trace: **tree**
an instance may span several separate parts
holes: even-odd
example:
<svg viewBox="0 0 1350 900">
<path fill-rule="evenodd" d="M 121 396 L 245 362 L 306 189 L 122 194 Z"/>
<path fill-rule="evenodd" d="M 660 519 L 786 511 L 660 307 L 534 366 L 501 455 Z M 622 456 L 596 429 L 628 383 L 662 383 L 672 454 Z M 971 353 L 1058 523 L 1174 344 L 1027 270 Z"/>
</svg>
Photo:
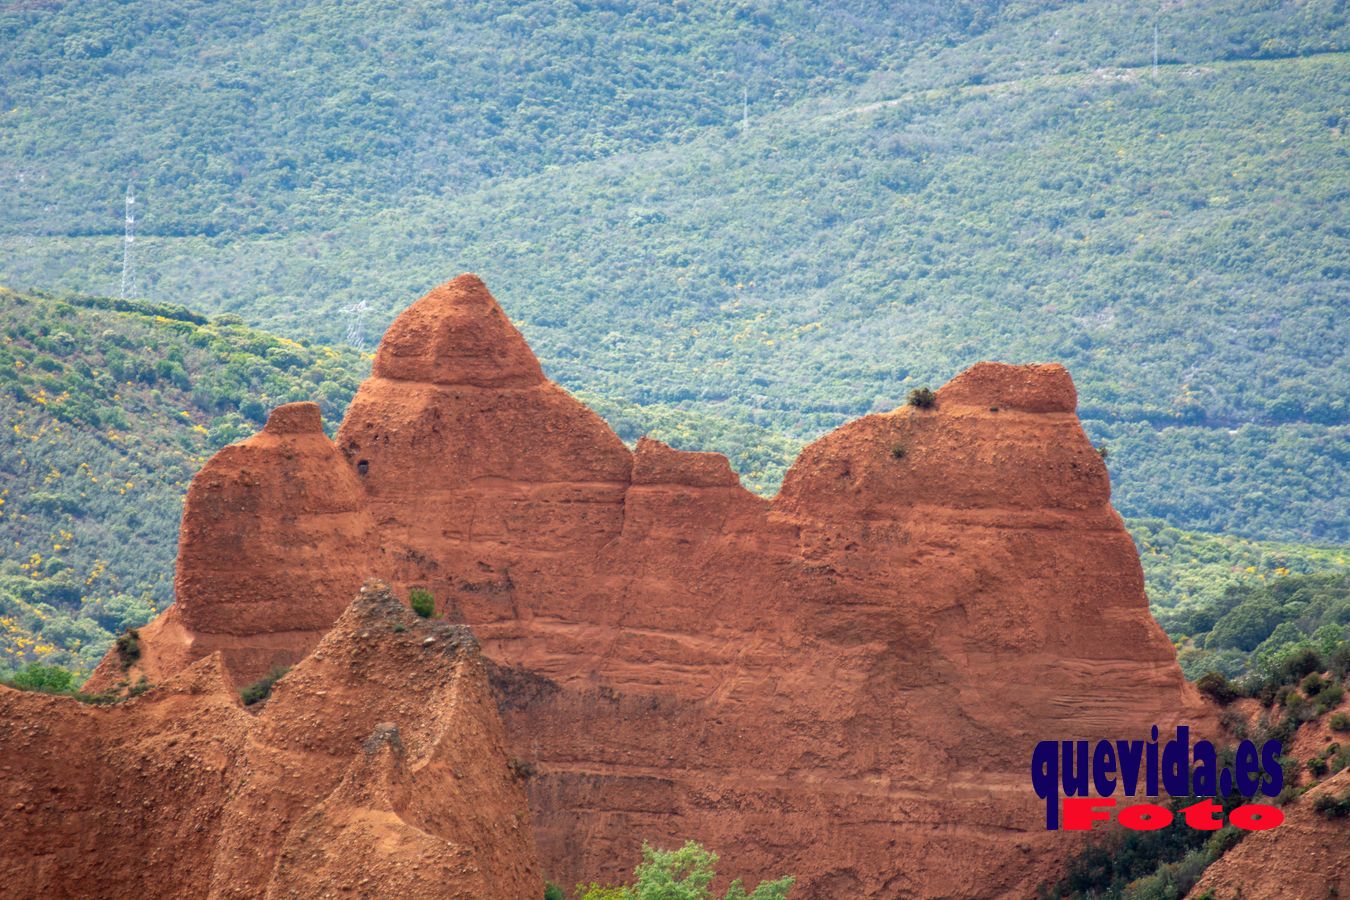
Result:
<svg viewBox="0 0 1350 900">
<path fill-rule="evenodd" d="M 16 689 L 49 693 L 71 693 L 75 689 L 74 674 L 60 666 L 32 663 L 14 674 L 7 682 Z"/>
</svg>

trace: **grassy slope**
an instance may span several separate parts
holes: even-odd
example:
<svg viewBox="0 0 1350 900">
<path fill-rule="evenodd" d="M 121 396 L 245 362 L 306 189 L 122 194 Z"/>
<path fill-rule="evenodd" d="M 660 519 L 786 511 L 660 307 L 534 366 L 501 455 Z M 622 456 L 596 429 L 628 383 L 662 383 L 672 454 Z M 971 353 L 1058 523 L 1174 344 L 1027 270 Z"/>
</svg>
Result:
<svg viewBox="0 0 1350 900">
<path fill-rule="evenodd" d="M 351 350 L 299 344 L 220 318 L 210 320 L 179 307 L 126 304 L 93 298 L 22 294 L 0 289 L 0 416 L 9 426 L 0 437 L 0 547 L 0 670 L 34 658 L 86 670 L 102 655 L 115 632 L 143 623 L 171 599 L 171 574 L 183 491 L 191 475 L 211 451 L 256 429 L 272 405 L 299 399 L 319 399 L 329 429 L 334 428 L 370 361 Z M 1350 555 L 1344 548 L 1322 548 L 1179 531 L 1155 520 L 1130 522 L 1140 547 L 1152 602 L 1160 614 L 1213 603 L 1230 584 L 1257 586 L 1294 574 L 1347 571 Z M 798 450 L 795 442 L 741 423 L 667 409 L 639 408 L 583 394 L 629 441 L 645 433 L 690 446 L 729 451 L 740 470 L 780 472 Z"/>
<path fill-rule="evenodd" d="M 0 168 L 16 186 L 0 234 L 0 279 L 73 288 L 116 284 L 119 186 L 134 169 L 143 188 L 142 290 L 211 310 L 231 310 L 283 333 L 339 339 L 342 304 L 370 300 L 374 331 L 428 286 L 462 269 L 483 273 L 561 384 L 609 397 L 639 419 L 691 416 L 727 433 L 755 425 L 800 442 L 855 414 L 892 405 L 914 384 L 938 384 L 978 358 L 1064 361 L 1075 372 L 1088 430 L 1111 448 L 1121 510 L 1194 528 L 1303 541 L 1345 541 L 1346 342 L 1345 151 L 1346 10 L 1325 0 L 1294 5 L 1222 0 L 1169 7 L 1161 19 L 1161 68 L 1152 80 L 1149 10 L 1091 0 L 1076 4 L 908 5 L 876 24 L 846 8 L 821 32 L 807 8 L 710 7 L 700 12 L 636 4 L 588 5 L 566 22 L 529 7 L 523 24 L 489 3 L 402 17 L 359 3 L 339 14 L 296 3 L 295 26 L 200 7 L 138 24 L 108 2 L 7 14 L 0 27 L 16 36 L 0 119 Z M 132 147 L 107 117 L 179 76 L 195 90 L 135 119 L 147 136 Z M 764 453 L 746 471 L 753 484 L 771 487 L 782 465 Z M 738 76 L 754 87 L 748 133 L 737 121 Z M 67 43 L 110 30 L 103 56 Z M 518 75 L 514 87 L 490 74 L 505 65 Z M 919 52 L 908 40 L 939 35 Z"/>
</svg>

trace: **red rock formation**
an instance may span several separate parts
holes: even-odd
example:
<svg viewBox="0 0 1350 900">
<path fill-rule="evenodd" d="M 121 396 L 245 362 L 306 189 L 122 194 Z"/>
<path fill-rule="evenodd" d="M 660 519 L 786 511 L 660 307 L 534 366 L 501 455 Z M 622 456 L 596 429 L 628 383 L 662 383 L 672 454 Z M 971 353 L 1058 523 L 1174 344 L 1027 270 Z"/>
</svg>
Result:
<svg viewBox="0 0 1350 900">
<path fill-rule="evenodd" d="M 1284 808 L 1286 819 L 1279 827 L 1250 834 L 1210 866 L 1187 896 L 1215 900 L 1242 900 L 1247 897 L 1267 900 L 1319 900 L 1350 895 L 1350 818 L 1333 818 L 1315 811 L 1312 804 L 1322 795 L 1344 796 L 1350 792 L 1350 768 L 1329 778 Z"/>
<path fill-rule="evenodd" d="M 393 324 L 337 436 L 350 475 L 358 480 L 383 554 L 368 549 L 363 568 L 404 586 L 426 586 L 449 618 L 471 624 L 492 661 L 513 753 L 539 766 L 529 792 L 546 873 L 560 883 L 619 876 L 632 867 L 641 842 L 703 841 L 752 878 L 794 873 L 805 897 L 1027 894 L 1059 865 L 1068 839 L 1043 830 L 1043 808 L 1028 785 L 1028 759 L 1038 739 L 1145 737 L 1150 725 L 1212 727 L 1212 715 L 1181 676 L 1170 645 L 1149 614 L 1137 554 L 1110 502 L 1106 470 L 1076 421 L 1074 387 L 1062 367 L 981 364 L 941 389 L 934 409 L 907 407 L 852 422 L 805 448 L 772 503 L 745 491 L 720 455 L 683 453 L 649 440 L 630 452 L 597 416 L 543 377 L 528 347 L 477 278 L 464 275 L 418 301 Z M 267 628 L 287 629 L 284 598 L 249 608 L 229 586 L 233 521 L 222 516 L 223 536 L 185 527 L 184 565 L 219 574 L 245 669 L 244 645 L 270 646 Z M 331 816 L 314 823 L 313 843 L 359 846 L 373 835 Z M 327 553 L 300 552 L 259 566 L 298 578 Z M 285 638 L 300 653 L 315 632 L 301 628 Z M 287 508 L 263 506 L 256 514 L 286 522 Z M 330 454 L 315 470 L 337 480 Z M 399 795 L 391 780 L 378 797 Z"/>
<path fill-rule="evenodd" d="M 0 895 L 18 897 L 247 897 L 384 896 L 516 900 L 541 896 L 543 887 L 530 831 L 524 791 L 509 767 L 505 741 L 476 642 L 467 629 L 417 619 L 383 587 L 370 586 L 360 595 L 313 652 L 274 686 L 274 693 L 256 716 L 242 706 L 217 653 L 195 663 L 139 697 L 109 708 L 0 687 L 0 801 L 6 814 L 0 849 L 7 866 Z"/>
<path fill-rule="evenodd" d="M 174 605 L 143 631 L 142 656 L 128 673 L 112 654 L 95 671 L 89 689 L 105 690 L 123 678 L 145 676 L 154 683 L 194 660 L 221 651 L 227 673 L 238 684 L 250 683 L 275 668 L 292 664 L 308 652 L 331 625 L 368 573 L 382 569 L 360 480 L 324 433 L 319 410 L 314 403 L 290 403 L 274 410 L 262 432 L 218 452 L 194 478 L 188 491 L 181 528 Z"/>
</svg>

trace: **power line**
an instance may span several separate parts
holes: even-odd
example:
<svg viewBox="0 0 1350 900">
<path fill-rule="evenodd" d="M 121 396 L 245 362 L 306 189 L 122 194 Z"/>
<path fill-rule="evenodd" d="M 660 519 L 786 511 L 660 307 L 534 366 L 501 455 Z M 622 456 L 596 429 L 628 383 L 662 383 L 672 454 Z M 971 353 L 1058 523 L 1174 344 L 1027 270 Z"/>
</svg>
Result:
<svg viewBox="0 0 1350 900">
<path fill-rule="evenodd" d="M 1153 44 L 1153 56 L 1152 75 L 1156 84 L 1158 71 L 1158 23 L 1155 17 L 1154 27 Z"/>
<path fill-rule="evenodd" d="M 125 212 L 124 253 L 120 295 L 121 299 L 129 299 L 134 291 L 135 270 L 134 266 L 133 245 L 135 241 L 134 229 L 135 223 L 135 198 L 132 186 L 129 183 L 125 197 Z"/>
<path fill-rule="evenodd" d="M 355 304 L 342 308 L 341 312 L 348 317 L 346 329 L 346 342 L 360 351 L 364 352 L 366 343 L 365 324 L 365 315 L 368 309 L 368 304 L 364 299 Z"/>
</svg>

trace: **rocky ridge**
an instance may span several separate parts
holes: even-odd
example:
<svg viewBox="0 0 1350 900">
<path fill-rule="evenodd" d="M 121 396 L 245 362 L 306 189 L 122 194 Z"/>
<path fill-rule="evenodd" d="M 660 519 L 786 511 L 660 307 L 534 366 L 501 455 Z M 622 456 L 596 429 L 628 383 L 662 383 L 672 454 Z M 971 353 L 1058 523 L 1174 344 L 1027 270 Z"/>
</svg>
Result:
<svg viewBox="0 0 1350 900">
<path fill-rule="evenodd" d="M 1077 423 L 1074 385 L 1062 366 L 977 365 L 941 389 L 932 408 L 908 406 L 848 423 L 805 448 L 772 501 L 748 493 L 719 454 L 682 452 L 646 439 L 630 451 L 597 415 L 545 378 L 526 343 L 476 276 L 461 276 L 420 299 L 393 324 L 333 443 L 304 404 L 281 407 L 261 435 L 220 452 L 195 480 L 185 509 L 176 606 L 142 632 L 143 658 L 125 673 L 110 656 L 93 681 L 165 677 L 213 651 L 238 685 L 312 650 L 334 602 L 370 575 L 433 592 L 441 615 L 472 626 L 488 659 L 512 754 L 538 768 L 528 794 L 544 869 L 558 883 L 618 877 L 631 868 L 642 840 L 671 844 L 693 837 L 735 861 L 748 880 L 792 872 L 804 897 L 1024 895 L 1055 872 L 1067 849 L 1064 835 L 1043 831 L 1043 810 L 1029 787 L 1026 764 L 1036 740 L 1143 736 L 1151 725 L 1213 728 L 1213 714 L 1181 676 L 1170 644 L 1149 613 L 1137 554 L 1113 508 L 1105 466 Z"/>
</svg>

